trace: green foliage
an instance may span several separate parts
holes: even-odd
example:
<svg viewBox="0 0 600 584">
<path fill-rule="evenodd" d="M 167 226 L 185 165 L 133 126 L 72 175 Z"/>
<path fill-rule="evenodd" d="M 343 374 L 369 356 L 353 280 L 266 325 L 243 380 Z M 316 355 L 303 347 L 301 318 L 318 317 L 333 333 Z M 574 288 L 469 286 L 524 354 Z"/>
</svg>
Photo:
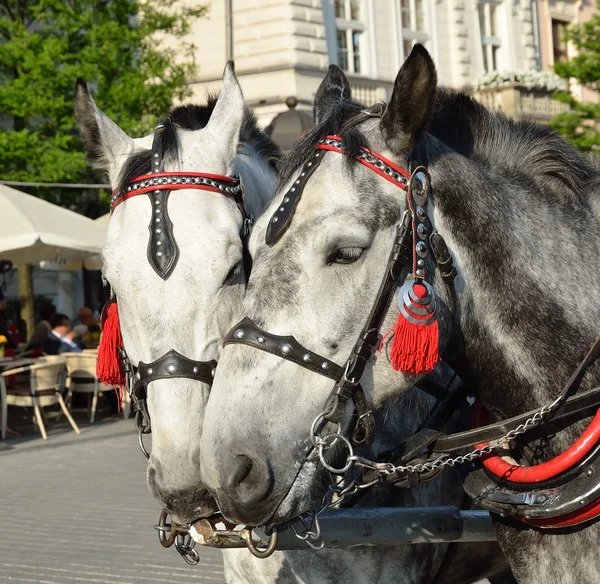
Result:
<svg viewBox="0 0 600 584">
<path fill-rule="evenodd" d="M 175 99 L 181 99 L 188 94 L 187 84 L 195 69 L 192 45 L 180 39 L 189 32 L 193 20 L 206 13 L 206 6 L 187 8 L 174 0 L 0 0 L 0 161 L 1 177 L 6 180 L 49 182 L 89 182 L 97 177 L 89 170 L 79 138 L 73 111 L 73 90 L 77 76 L 85 78 L 103 110 L 133 137 L 150 133 L 158 117 L 168 110 Z M 74 203 L 82 194 L 76 190 L 52 191 L 40 188 L 34 193 L 66 205 Z M 163 42 L 168 35 L 171 44 Z"/>
<path fill-rule="evenodd" d="M 554 70 L 561 77 L 565 79 L 575 79 L 581 85 L 595 91 L 600 91 L 600 13 L 596 13 L 589 21 L 570 27 L 567 32 L 567 39 L 576 47 L 577 55 L 568 61 L 560 61 L 555 63 Z M 579 102 L 570 93 L 561 93 L 554 96 L 570 106 L 570 111 L 555 116 L 551 121 L 551 126 L 568 139 L 576 146 L 585 151 L 600 151 L 600 133 L 596 128 L 596 124 L 600 119 L 600 104 Z M 600 0 L 597 0 L 597 6 L 600 11 Z"/>
</svg>

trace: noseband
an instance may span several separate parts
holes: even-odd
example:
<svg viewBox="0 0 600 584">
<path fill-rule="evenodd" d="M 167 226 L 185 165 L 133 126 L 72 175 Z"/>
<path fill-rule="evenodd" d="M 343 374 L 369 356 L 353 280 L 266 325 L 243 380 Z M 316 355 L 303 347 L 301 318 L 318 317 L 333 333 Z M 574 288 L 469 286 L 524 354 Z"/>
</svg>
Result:
<svg viewBox="0 0 600 584">
<path fill-rule="evenodd" d="M 352 437 L 355 444 L 369 443 L 374 439 L 375 429 L 373 416 L 368 407 L 360 381 L 367 364 L 380 341 L 380 330 L 403 273 L 411 266 L 416 252 L 422 260 L 428 255 L 428 246 L 424 246 L 423 241 L 431 233 L 428 239 L 444 281 L 451 286 L 456 273 L 447 249 L 438 233 L 432 233 L 431 225 L 421 205 L 430 190 L 429 175 L 424 167 L 419 166 L 410 174 L 380 154 L 362 146 L 357 161 L 404 191 L 409 201 L 408 209 L 397 229 L 393 247 L 389 257 L 385 278 L 382 282 L 366 323 L 361 332 L 345 365 L 341 366 L 305 348 L 292 336 L 278 336 L 262 330 L 248 318 L 244 319 L 225 336 L 223 345 L 241 343 L 272 354 L 334 380 L 335 384 L 327 400 L 321 420 L 340 424 L 348 400 L 353 402 L 356 412 Z M 271 218 L 266 231 L 266 243 L 271 245 L 278 241 L 289 226 L 308 180 L 323 160 L 324 150 L 344 154 L 341 137 L 328 135 L 317 144 L 315 153 L 303 166 L 298 177 L 284 196 L 281 203 Z M 414 222 L 410 209 L 416 209 L 416 219 Z"/>
<path fill-rule="evenodd" d="M 243 189 L 238 177 L 194 172 L 165 172 L 162 150 L 161 131 L 171 121 L 164 121 L 157 124 L 152 149 L 152 168 L 150 173 L 136 177 L 123 189 L 114 191 L 111 198 L 111 215 L 122 202 L 137 196 L 147 195 L 153 210 L 148 230 L 150 234 L 147 251 L 147 259 L 154 270 L 163 280 L 167 280 L 173 272 L 179 257 L 179 249 L 174 236 L 173 226 L 168 213 L 168 200 L 172 191 L 185 190 L 199 190 L 219 193 L 234 199 L 242 215 L 243 223 L 241 234 L 244 248 L 244 264 L 248 266 L 247 241 L 252 220 L 246 213 L 243 204 Z M 195 380 L 211 385 L 217 364 L 216 360 L 198 361 L 187 358 L 174 349 L 150 363 L 139 362 L 137 368 L 132 365 L 123 347 L 119 347 L 120 355 L 126 377 L 127 387 L 132 400 L 139 436 L 140 447 L 147 459 L 149 454 L 144 446 L 142 434 L 151 433 L 151 423 L 146 402 L 148 384 L 155 380 L 182 378 Z"/>
</svg>

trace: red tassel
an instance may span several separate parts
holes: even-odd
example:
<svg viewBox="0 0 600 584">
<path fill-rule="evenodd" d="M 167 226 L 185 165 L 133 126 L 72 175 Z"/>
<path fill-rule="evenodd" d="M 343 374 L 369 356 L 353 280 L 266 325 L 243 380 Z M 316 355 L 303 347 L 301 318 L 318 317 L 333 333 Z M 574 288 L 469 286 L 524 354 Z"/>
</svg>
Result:
<svg viewBox="0 0 600 584">
<path fill-rule="evenodd" d="M 405 305 L 406 312 L 416 320 L 430 321 L 429 324 L 419 324 L 409 321 L 400 313 L 394 329 L 394 334 L 390 357 L 391 363 L 394 370 L 405 372 L 414 375 L 430 372 L 440 360 L 439 349 L 439 332 L 437 319 L 430 320 L 432 315 L 417 315 Z M 428 292 L 422 284 L 412 284 L 414 293 L 420 298 L 424 298 Z M 402 302 L 402 288 L 399 292 L 400 302 Z"/>
<path fill-rule="evenodd" d="M 120 328 L 117 303 L 112 301 L 105 309 L 102 320 L 103 325 L 98 352 L 98 357 L 96 371 L 97 376 L 101 382 L 107 385 L 111 385 L 115 388 L 120 408 L 126 381 L 119 353 L 119 348 L 124 346 Z"/>
</svg>

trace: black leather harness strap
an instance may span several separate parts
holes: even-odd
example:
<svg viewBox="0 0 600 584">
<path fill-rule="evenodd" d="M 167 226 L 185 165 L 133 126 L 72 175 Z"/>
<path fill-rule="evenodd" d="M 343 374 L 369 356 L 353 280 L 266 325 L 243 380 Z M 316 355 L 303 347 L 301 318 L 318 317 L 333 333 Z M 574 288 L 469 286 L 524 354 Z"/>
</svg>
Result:
<svg viewBox="0 0 600 584">
<path fill-rule="evenodd" d="M 147 364 L 143 362 L 139 362 L 134 378 L 134 392 L 138 386 L 145 386 L 152 381 L 160 379 L 187 378 L 203 382 L 211 386 L 217 364 L 215 360 L 201 362 L 192 360 L 185 357 L 172 348 L 170 351 L 153 362 Z"/>
<path fill-rule="evenodd" d="M 305 348 L 292 336 L 282 336 L 269 333 L 260 329 L 250 318 L 246 317 L 227 333 L 223 341 L 223 345 L 238 343 L 247 345 L 265 352 L 281 357 L 309 370 L 337 381 L 344 373 L 343 368 L 331 361 Z"/>
</svg>

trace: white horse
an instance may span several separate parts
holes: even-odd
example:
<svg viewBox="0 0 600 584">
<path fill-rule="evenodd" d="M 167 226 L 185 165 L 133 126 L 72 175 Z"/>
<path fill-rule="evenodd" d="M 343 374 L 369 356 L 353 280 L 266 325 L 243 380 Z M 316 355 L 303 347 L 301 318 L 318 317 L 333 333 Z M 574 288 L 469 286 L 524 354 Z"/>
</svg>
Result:
<svg viewBox="0 0 600 584">
<path fill-rule="evenodd" d="M 215 190 L 172 190 L 168 199 L 168 214 L 173 226 L 173 238 L 179 250 L 176 264 L 167 278 L 159 276 L 149 257 L 149 242 L 151 231 L 165 229 L 167 218 L 163 216 L 163 223 L 156 223 L 154 201 L 146 195 L 132 197 L 114 207 L 103 252 L 103 274 L 118 301 L 120 324 L 127 356 L 135 368 L 141 362 L 149 364 L 173 349 L 193 361 L 218 360 L 223 335 L 237 318 L 245 290 L 242 231 L 244 218 L 233 197 Z M 246 213 L 257 216 L 270 198 L 276 183 L 277 147 L 257 127 L 254 116 L 244 105 L 243 96 L 232 67 L 225 68 L 221 95 L 204 106 L 184 106 L 174 109 L 160 126 L 159 146 L 165 172 L 191 171 L 226 177 L 240 176 L 245 189 L 243 203 Z M 147 403 L 152 425 L 152 449 L 148 467 L 148 483 L 153 494 L 181 524 L 218 510 L 199 479 L 199 444 L 209 384 L 186 377 L 154 380 L 147 386 Z M 152 148 L 157 132 L 139 139 L 132 139 L 96 106 L 83 80 L 78 80 L 75 95 L 75 107 L 86 149 L 93 165 L 108 173 L 111 185 L 116 191 L 125 190 L 133 178 L 152 172 Z"/>
</svg>

